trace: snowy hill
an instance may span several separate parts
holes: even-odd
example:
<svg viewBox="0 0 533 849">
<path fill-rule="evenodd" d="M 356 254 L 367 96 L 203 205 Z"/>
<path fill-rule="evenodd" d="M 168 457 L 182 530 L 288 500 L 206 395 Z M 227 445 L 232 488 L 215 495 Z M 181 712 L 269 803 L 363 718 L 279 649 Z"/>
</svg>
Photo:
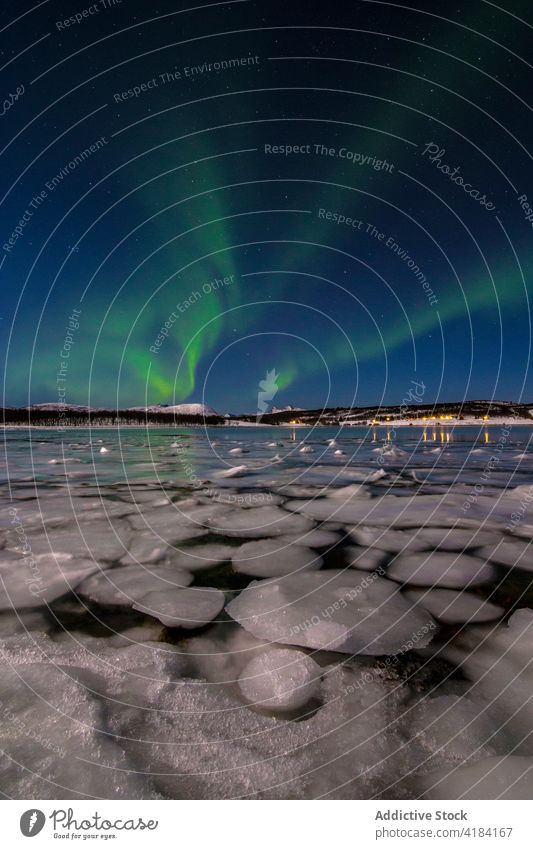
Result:
<svg viewBox="0 0 533 849">
<path fill-rule="evenodd" d="M 211 416 L 219 416 L 218 412 L 208 405 L 197 403 L 184 403 L 175 405 L 153 405 L 146 407 L 132 407 L 127 409 L 135 411 L 156 412 L 180 415 L 194 415 L 210 417 Z"/>
<path fill-rule="evenodd" d="M 127 408 L 127 410 L 133 412 L 164 413 L 172 415 L 219 417 L 219 414 L 211 407 L 207 405 L 199 403 L 183 403 L 185 404 L 169 405 L 161 404 L 146 406 L 136 406 Z M 24 409 L 46 412 L 61 411 L 75 413 L 89 413 L 106 412 L 113 413 L 114 411 L 108 408 L 100 407 L 91 407 L 86 405 L 72 404 L 63 404 L 56 402 L 45 402 L 43 403 L 34 404 Z"/>
<path fill-rule="evenodd" d="M 90 407 L 86 405 L 68 404 L 63 404 L 56 402 L 46 402 L 42 403 L 34 404 L 24 409 L 50 411 L 57 410 L 68 410 L 80 412 L 103 410 L 105 408 L 100 408 Z"/>
</svg>

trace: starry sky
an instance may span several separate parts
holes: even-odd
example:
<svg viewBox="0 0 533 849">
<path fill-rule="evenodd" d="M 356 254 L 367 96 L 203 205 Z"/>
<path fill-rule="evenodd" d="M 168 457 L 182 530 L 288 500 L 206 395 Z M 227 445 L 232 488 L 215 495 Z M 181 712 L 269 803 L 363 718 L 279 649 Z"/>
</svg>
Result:
<svg viewBox="0 0 533 849">
<path fill-rule="evenodd" d="M 57 0 L 32 3 L 7 4 L 1 19 L 1 344 L 4 366 L 3 405 L 51 401 L 119 407 L 158 403 L 205 402 L 222 413 L 255 411 L 259 384 L 273 368 L 276 375 L 272 404 L 314 407 L 401 403 L 415 380 L 424 387 L 424 402 L 485 398 L 533 401 L 533 384 L 529 372 L 533 205 L 531 138 L 532 9 L 524 0 L 458 2 L 347 0 L 237 0 L 217 3 Z"/>
</svg>

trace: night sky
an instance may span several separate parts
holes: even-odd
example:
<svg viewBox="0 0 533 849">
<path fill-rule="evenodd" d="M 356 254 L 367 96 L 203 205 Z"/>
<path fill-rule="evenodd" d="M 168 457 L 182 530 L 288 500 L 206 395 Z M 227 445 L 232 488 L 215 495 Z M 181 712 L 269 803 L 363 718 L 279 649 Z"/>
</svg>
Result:
<svg viewBox="0 0 533 849">
<path fill-rule="evenodd" d="M 4 406 L 59 400 L 105 407 L 203 400 L 221 413 L 255 411 L 259 383 L 272 368 L 278 376 L 273 404 L 307 407 L 401 403 L 415 380 L 424 386 L 424 402 L 485 398 L 533 401 L 533 382 L 529 374 L 533 204 L 531 120 L 533 10 L 527 0 L 399 3 L 372 0 L 188 2 L 96 1 L 5 4 L 1 24 L 1 347 L 5 363 Z"/>
</svg>

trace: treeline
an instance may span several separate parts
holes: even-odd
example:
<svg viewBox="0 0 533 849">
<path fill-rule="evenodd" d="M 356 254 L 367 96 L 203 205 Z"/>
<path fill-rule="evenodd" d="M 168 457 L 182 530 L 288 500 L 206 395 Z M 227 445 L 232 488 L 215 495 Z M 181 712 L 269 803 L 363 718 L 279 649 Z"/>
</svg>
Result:
<svg viewBox="0 0 533 849">
<path fill-rule="evenodd" d="M 125 410 L 112 411 L 108 410 L 97 411 L 61 410 L 57 409 L 51 410 L 20 408 L 3 408 L 2 413 L 2 423 L 6 426 L 27 425 L 39 427 L 48 427 L 59 428 L 64 427 L 157 426 L 165 427 L 172 426 L 213 426 L 223 424 L 224 418 L 217 416 L 189 415 L 180 415 L 172 413 Z"/>
</svg>

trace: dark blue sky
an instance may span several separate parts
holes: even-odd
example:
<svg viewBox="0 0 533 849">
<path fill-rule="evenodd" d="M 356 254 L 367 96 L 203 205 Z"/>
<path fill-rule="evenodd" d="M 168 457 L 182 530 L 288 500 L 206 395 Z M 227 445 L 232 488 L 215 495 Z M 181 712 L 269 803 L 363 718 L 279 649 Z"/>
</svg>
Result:
<svg viewBox="0 0 533 849">
<path fill-rule="evenodd" d="M 140 2 L 61 3 L 49 0 L 35 8 L 24 2 L 5 9 L 2 21 L 2 267 L 1 342 L 5 360 L 4 404 L 52 401 L 114 406 L 202 399 L 221 411 L 255 410 L 259 383 L 272 368 L 278 374 L 274 404 L 307 406 L 400 403 L 413 380 L 424 382 L 426 401 L 472 398 L 533 399 L 529 363 L 532 208 L 531 109 L 531 13 L 526 1 L 495 5 L 480 0 L 452 5 L 419 1 L 409 7 L 379 2 L 240 2 L 207 4 L 201 8 L 164 0 L 153 9 Z"/>
</svg>

